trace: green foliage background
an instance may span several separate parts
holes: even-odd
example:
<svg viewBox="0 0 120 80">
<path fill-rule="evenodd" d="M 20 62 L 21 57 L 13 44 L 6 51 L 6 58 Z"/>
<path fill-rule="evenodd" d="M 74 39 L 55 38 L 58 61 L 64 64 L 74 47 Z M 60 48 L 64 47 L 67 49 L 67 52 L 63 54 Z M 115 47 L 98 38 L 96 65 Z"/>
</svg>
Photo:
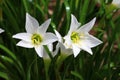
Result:
<svg viewBox="0 0 120 80">
<path fill-rule="evenodd" d="M 57 73 L 55 64 L 57 57 L 57 56 L 53 59 L 51 65 L 50 64 L 48 75 L 49 73 L 50 80 L 119 80 L 120 78 L 120 10 L 118 9 L 117 9 L 113 12 L 110 7 L 112 0 L 108 0 L 107 4 L 106 2 L 105 4 L 105 0 L 99 0 L 102 2 L 98 4 L 98 0 L 31 0 L 33 1 L 27 0 L 0 0 L 0 28 L 4 29 L 5 31 L 4 33 L 0 34 L 0 80 L 46 80 L 43 59 L 35 56 L 38 56 L 34 50 L 35 49 L 27 49 L 16 46 L 16 44 L 18 41 L 12 38 L 12 35 L 21 32 L 25 32 L 25 18 L 26 12 L 30 13 L 31 15 L 37 19 L 40 24 L 42 24 L 46 19 L 51 18 L 52 20 L 48 30 L 49 31 L 53 32 L 53 28 L 57 29 L 61 34 L 63 36 L 68 32 L 70 24 L 71 19 L 70 18 L 71 14 L 74 14 L 78 20 L 78 21 L 82 23 L 82 25 L 88 22 L 95 17 L 97 18 L 96 24 L 94 26 L 91 32 L 89 32 L 104 42 L 101 45 L 96 47 L 92 49 L 94 54 L 92 55 L 91 55 L 86 52 L 82 51 L 77 57 L 78 58 L 74 58 L 73 55 L 69 56 L 62 64 L 59 69 Z"/>
</svg>

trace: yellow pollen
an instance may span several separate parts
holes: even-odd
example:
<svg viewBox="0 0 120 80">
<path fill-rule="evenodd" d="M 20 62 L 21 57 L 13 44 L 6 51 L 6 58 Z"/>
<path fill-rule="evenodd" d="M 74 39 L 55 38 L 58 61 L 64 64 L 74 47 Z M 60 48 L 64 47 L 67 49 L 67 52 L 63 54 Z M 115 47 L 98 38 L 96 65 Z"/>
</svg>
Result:
<svg viewBox="0 0 120 80">
<path fill-rule="evenodd" d="M 42 42 L 42 38 L 41 35 L 37 34 L 33 34 L 31 38 L 32 42 L 34 45 L 38 45 Z"/>
<path fill-rule="evenodd" d="M 78 43 L 80 39 L 80 37 L 79 33 L 75 32 L 72 32 L 71 36 L 71 40 L 75 43 Z"/>
<path fill-rule="evenodd" d="M 73 43 L 78 43 L 85 38 L 85 37 L 84 33 L 72 32 L 71 36 L 70 37 Z"/>
</svg>

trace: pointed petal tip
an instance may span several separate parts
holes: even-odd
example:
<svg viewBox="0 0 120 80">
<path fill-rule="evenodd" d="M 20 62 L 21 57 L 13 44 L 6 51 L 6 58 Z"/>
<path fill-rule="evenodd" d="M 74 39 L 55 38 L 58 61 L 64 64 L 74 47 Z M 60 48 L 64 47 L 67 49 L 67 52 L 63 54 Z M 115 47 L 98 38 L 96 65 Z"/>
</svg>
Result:
<svg viewBox="0 0 120 80">
<path fill-rule="evenodd" d="M 47 23 L 48 21 L 50 26 L 51 19 L 50 17 L 47 21 Z"/>
<path fill-rule="evenodd" d="M 96 20 L 96 17 L 92 18 Z"/>
<path fill-rule="evenodd" d="M 51 22 L 51 18 L 50 18 L 47 20 Z"/>
<path fill-rule="evenodd" d="M 100 40 L 101 41 L 99 41 L 101 45 L 102 43 L 104 42 Z"/>
<path fill-rule="evenodd" d="M 95 16 L 90 22 L 93 24 L 95 24 L 96 18 Z"/>
<path fill-rule="evenodd" d="M 44 50 L 43 46 L 38 46 L 40 47 L 35 47 L 35 50 L 38 56 L 42 58 L 44 53 L 43 52 L 43 48 Z"/>
<path fill-rule="evenodd" d="M 0 33 L 2 33 L 6 30 L 4 30 L 0 28 Z"/>
<path fill-rule="evenodd" d="M 92 50 L 90 53 L 89 51 L 90 55 L 94 55 L 93 54 Z"/>
<path fill-rule="evenodd" d="M 54 29 L 55 34 L 57 37 L 59 42 L 62 42 L 62 40 L 63 42 L 62 37 L 58 31 Z"/>
<path fill-rule="evenodd" d="M 25 41 L 22 40 L 20 41 L 15 45 L 18 46 L 26 48 L 31 48 L 35 47 L 31 44 Z"/>
<path fill-rule="evenodd" d="M 73 13 L 72 15 L 71 13 L 71 17 L 74 17 Z"/>
<path fill-rule="evenodd" d="M 73 53 L 74 57 L 75 58 L 78 56 L 74 54 Z"/>
<path fill-rule="evenodd" d="M 47 20 L 46 21 L 48 24 L 49 26 L 51 22 L 51 18 L 50 18 Z"/>
<path fill-rule="evenodd" d="M 27 11 L 26 16 L 27 17 L 31 16 L 30 15 Z"/>
<path fill-rule="evenodd" d="M 27 11 L 26 14 L 27 16 L 31 16 L 30 15 Z"/>
<path fill-rule="evenodd" d="M 16 34 L 12 36 L 12 38 L 16 38 Z"/>
<path fill-rule="evenodd" d="M 75 16 L 72 14 L 71 15 L 71 19 L 73 20 L 77 20 Z"/>
</svg>

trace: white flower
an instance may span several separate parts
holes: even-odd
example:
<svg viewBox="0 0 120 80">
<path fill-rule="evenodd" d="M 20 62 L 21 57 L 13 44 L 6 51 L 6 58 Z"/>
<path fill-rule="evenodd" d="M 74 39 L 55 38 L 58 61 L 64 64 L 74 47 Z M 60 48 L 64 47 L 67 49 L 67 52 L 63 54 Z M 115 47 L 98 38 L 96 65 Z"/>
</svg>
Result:
<svg viewBox="0 0 120 80">
<path fill-rule="evenodd" d="M 67 56 L 72 54 L 72 49 L 67 49 L 64 45 L 63 38 L 58 31 L 54 30 L 56 35 L 58 38 L 58 42 L 56 46 L 56 51 L 55 49 L 54 53 L 57 54 L 59 50 L 59 48 L 62 55 L 67 55 Z"/>
<path fill-rule="evenodd" d="M 112 3 L 113 5 L 119 8 L 120 8 L 120 0 L 113 0 Z"/>
<path fill-rule="evenodd" d="M 56 55 L 53 51 L 53 44 L 50 44 L 46 45 L 51 53 L 51 56 L 54 57 Z M 43 54 L 44 52 L 43 57 L 45 59 L 49 59 L 50 57 L 45 49 L 44 48 Z"/>
<path fill-rule="evenodd" d="M 80 23 L 78 23 L 77 18 L 76 20 L 75 16 L 71 15 L 71 21 L 70 30 L 69 30 L 67 35 L 64 37 L 65 41 L 64 44 L 66 48 L 69 48 L 73 50 L 74 57 L 76 57 L 79 53 L 81 50 L 87 51 L 88 53 L 93 54 L 91 48 L 96 46 L 102 43 L 103 42 L 99 40 L 88 33 L 91 29 L 93 26 L 95 22 L 96 18 L 95 18 L 88 23 L 80 27 Z"/>
<path fill-rule="evenodd" d="M 35 48 L 35 50 L 40 57 L 43 57 L 44 50 L 42 49 L 44 49 L 43 45 L 46 45 L 54 42 L 58 39 L 57 38 L 53 33 L 47 32 L 46 31 L 50 23 L 51 19 L 49 19 L 43 23 L 43 24 L 39 26 L 39 24 L 37 20 L 29 15 L 30 14 L 26 13 L 26 24 L 25 26 L 27 33 L 23 32 L 24 33 L 19 33 L 15 35 L 13 35 L 13 38 L 21 39 L 21 41 L 17 43 L 17 46 L 19 46 L 27 48 Z"/>
<path fill-rule="evenodd" d="M 0 28 L 0 33 L 4 32 L 4 30 Z"/>
</svg>

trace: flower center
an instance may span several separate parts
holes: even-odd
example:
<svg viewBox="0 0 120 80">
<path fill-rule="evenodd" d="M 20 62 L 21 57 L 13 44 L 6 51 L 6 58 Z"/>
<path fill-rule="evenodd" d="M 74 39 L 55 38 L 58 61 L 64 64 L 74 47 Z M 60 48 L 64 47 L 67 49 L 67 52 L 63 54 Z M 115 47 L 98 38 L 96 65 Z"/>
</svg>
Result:
<svg viewBox="0 0 120 80">
<path fill-rule="evenodd" d="M 37 34 L 33 34 L 31 38 L 32 42 L 34 45 L 38 45 L 42 42 L 42 38 L 41 35 Z"/>
<path fill-rule="evenodd" d="M 76 43 L 80 40 L 80 36 L 79 33 L 75 32 L 72 32 L 71 36 L 70 36 L 72 41 L 75 43 Z"/>
</svg>

